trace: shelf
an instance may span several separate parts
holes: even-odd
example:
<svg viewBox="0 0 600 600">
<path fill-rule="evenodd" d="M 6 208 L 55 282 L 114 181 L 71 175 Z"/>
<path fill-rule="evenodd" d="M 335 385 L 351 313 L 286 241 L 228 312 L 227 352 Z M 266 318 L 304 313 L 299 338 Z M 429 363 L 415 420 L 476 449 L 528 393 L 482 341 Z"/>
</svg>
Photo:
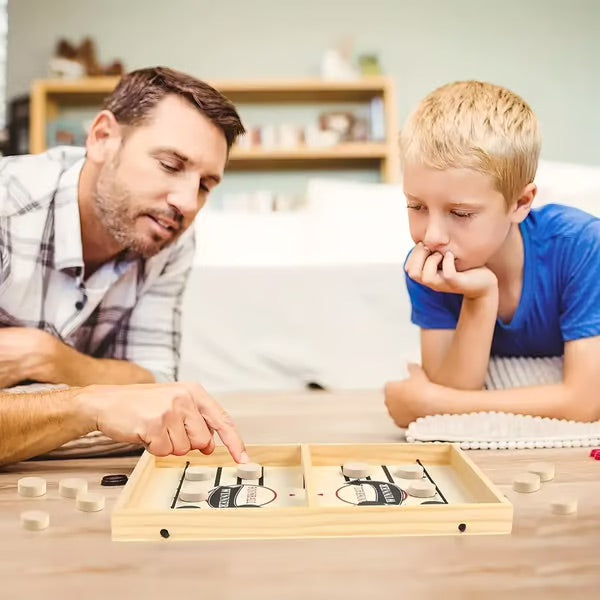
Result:
<svg viewBox="0 0 600 600">
<path fill-rule="evenodd" d="M 357 142 L 322 148 L 302 147 L 292 149 L 232 148 L 229 167 L 234 170 L 267 170 L 344 168 L 348 169 L 369 168 L 379 168 L 383 181 L 394 182 L 399 179 L 399 166 L 396 141 L 397 127 L 394 87 L 391 78 L 376 76 L 349 81 L 331 81 L 314 78 L 303 79 L 249 80 L 213 80 L 208 82 L 238 105 L 246 103 L 301 104 L 336 102 L 341 103 L 368 103 L 375 97 L 383 98 L 386 141 L 381 143 Z M 31 95 L 31 114 L 30 153 L 43 152 L 47 146 L 47 124 L 60 115 L 61 110 L 74 107 L 99 108 L 118 83 L 118 77 L 94 77 L 75 80 L 50 79 L 33 81 Z"/>
<path fill-rule="evenodd" d="M 363 101 L 382 94 L 390 84 L 386 77 L 366 77 L 353 81 L 329 81 L 320 79 L 248 80 L 213 80 L 208 82 L 224 94 L 240 102 L 284 102 Z M 55 95 L 59 96 L 68 94 L 93 95 L 108 95 L 115 87 L 119 79 L 114 77 L 95 77 L 69 81 L 57 79 L 35 81 L 34 86 L 47 95 Z"/>
</svg>

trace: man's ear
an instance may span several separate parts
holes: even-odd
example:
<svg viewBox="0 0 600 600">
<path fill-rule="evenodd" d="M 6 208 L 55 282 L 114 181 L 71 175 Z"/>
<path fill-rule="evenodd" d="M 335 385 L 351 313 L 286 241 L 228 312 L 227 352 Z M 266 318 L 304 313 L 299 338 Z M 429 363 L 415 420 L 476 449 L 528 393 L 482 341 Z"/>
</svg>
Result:
<svg viewBox="0 0 600 600">
<path fill-rule="evenodd" d="M 530 211 L 537 192 L 537 185 L 533 182 L 525 186 L 511 209 L 511 218 L 514 223 L 521 223 L 528 215 Z"/>
<path fill-rule="evenodd" d="M 104 163 L 106 159 L 114 155 L 121 142 L 122 130 L 113 113 L 107 110 L 102 110 L 95 118 L 90 128 L 86 142 L 87 158 L 93 162 L 99 164 Z"/>
</svg>

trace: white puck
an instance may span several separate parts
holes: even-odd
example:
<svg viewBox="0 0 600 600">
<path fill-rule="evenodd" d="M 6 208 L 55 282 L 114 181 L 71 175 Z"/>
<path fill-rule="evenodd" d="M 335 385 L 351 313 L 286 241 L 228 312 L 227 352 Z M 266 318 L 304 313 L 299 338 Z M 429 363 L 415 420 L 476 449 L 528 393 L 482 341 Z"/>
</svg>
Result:
<svg viewBox="0 0 600 600">
<path fill-rule="evenodd" d="M 185 475 L 185 479 L 191 481 L 205 481 L 211 479 L 212 475 L 211 470 L 204 467 L 191 466 L 186 469 Z"/>
<path fill-rule="evenodd" d="M 86 512 L 95 512 L 104 509 L 105 505 L 105 498 L 102 494 L 90 492 L 82 492 L 76 498 L 76 506 L 78 510 Z"/>
<path fill-rule="evenodd" d="M 532 473 L 523 473 L 516 476 L 513 481 L 513 489 L 518 492 L 523 493 L 527 493 L 534 492 L 540 489 L 540 478 L 538 474 Z"/>
<path fill-rule="evenodd" d="M 18 480 L 18 491 L 19 495 L 29 497 L 35 497 L 44 495 L 46 492 L 46 480 L 39 477 L 23 477 Z"/>
<path fill-rule="evenodd" d="M 184 486 L 180 491 L 179 497 L 182 501 L 189 502 L 201 502 L 207 500 L 208 496 L 208 491 L 206 488 L 206 486 L 200 483 L 192 483 Z"/>
<path fill-rule="evenodd" d="M 398 477 L 404 479 L 419 479 L 423 478 L 424 470 L 422 466 L 417 464 L 409 464 L 397 468 L 394 473 Z"/>
<path fill-rule="evenodd" d="M 531 473 L 537 474 L 540 478 L 541 482 L 549 481 L 553 479 L 555 475 L 555 464 L 548 462 L 537 462 L 529 465 L 527 470 Z"/>
<path fill-rule="evenodd" d="M 565 497 L 566 498 L 558 498 L 554 500 L 550 503 L 552 513 L 559 515 L 565 515 L 572 514 L 577 512 L 578 504 L 577 499 Z"/>
<path fill-rule="evenodd" d="M 59 495 L 66 498 L 76 498 L 79 493 L 87 492 L 88 488 L 88 484 L 87 480 L 80 478 L 67 478 L 59 480 Z"/>
<path fill-rule="evenodd" d="M 23 527 L 28 530 L 41 530 L 46 529 L 49 525 L 50 520 L 48 512 L 42 511 L 33 510 L 22 512 L 20 516 Z"/>
<path fill-rule="evenodd" d="M 363 463 L 359 462 L 349 462 L 343 464 L 342 468 L 342 472 L 344 476 L 354 479 L 363 479 L 367 477 L 369 473 L 370 468 L 368 464 Z"/>
<path fill-rule="evenodd" d="M 246 463 L 244 464 L 239 464 L 237 467 L 237 476 L 242 479 L 247 480 L 256 480 L 261 478 L 262 474 L 262 465 L 255 463 Z"/>
<path fill-rule="evenodd" d="M 418 480 L 420 481 L 415 481 L 410 484 L 407 489 L 408 494 L 412 496 L 422 498 L 426 498 L 435 496 L 436 492 L 436 488 L 434 484 L 427 480 Z"/>
</svg>

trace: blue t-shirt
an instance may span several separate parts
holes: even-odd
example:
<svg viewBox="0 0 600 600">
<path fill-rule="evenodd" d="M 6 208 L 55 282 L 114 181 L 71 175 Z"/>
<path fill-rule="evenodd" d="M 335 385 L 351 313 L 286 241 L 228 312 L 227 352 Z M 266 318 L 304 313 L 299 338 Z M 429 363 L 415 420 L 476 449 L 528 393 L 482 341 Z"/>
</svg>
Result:
<svg viewBox="0 0 600 600">
<path fill-rule="evenodd" d="M 538 357 L 563 355 L 565 342 L 600 335 L 600 219 L 576 209 L 560 205 L 546 205 L 531 212 L 520 225 L 524 246 L 524 278 L 520 302 L 511 322 L 507 324 L 497 318 L 490 354 L 500 356 L 517 356 Z M 462 295 L 436 292 L 405 276 L 412 306 L 412 322 L 424 329 L 456 329 L 462 303 Z"/>
</svg>

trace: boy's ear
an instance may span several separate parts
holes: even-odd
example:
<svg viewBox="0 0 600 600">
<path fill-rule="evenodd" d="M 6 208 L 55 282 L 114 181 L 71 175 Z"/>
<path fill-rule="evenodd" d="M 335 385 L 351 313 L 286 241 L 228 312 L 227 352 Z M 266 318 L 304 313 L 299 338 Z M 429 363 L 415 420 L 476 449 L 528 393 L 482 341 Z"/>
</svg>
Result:
<svg viewBox="0 0 600 600">
<path fill-rule="evenodd" d="M 109 157 L 113 156 L 121 142 L 122 130 L 113 113 L 107 110 L 102 110 L 95 118 L 90 128 L 86 142 L 87 158 L 93 162 L 99 164 L 104 163 Z"/>
<path fill-rule="evenodd" d="M 521 223 L 528 215 L 531 209 L 531 207 L 537 193 L 537 185 L 533 182 L 526 185 L 517 199 L 512 208 L 512 219 L 514 223 Z"/>
</svg>

